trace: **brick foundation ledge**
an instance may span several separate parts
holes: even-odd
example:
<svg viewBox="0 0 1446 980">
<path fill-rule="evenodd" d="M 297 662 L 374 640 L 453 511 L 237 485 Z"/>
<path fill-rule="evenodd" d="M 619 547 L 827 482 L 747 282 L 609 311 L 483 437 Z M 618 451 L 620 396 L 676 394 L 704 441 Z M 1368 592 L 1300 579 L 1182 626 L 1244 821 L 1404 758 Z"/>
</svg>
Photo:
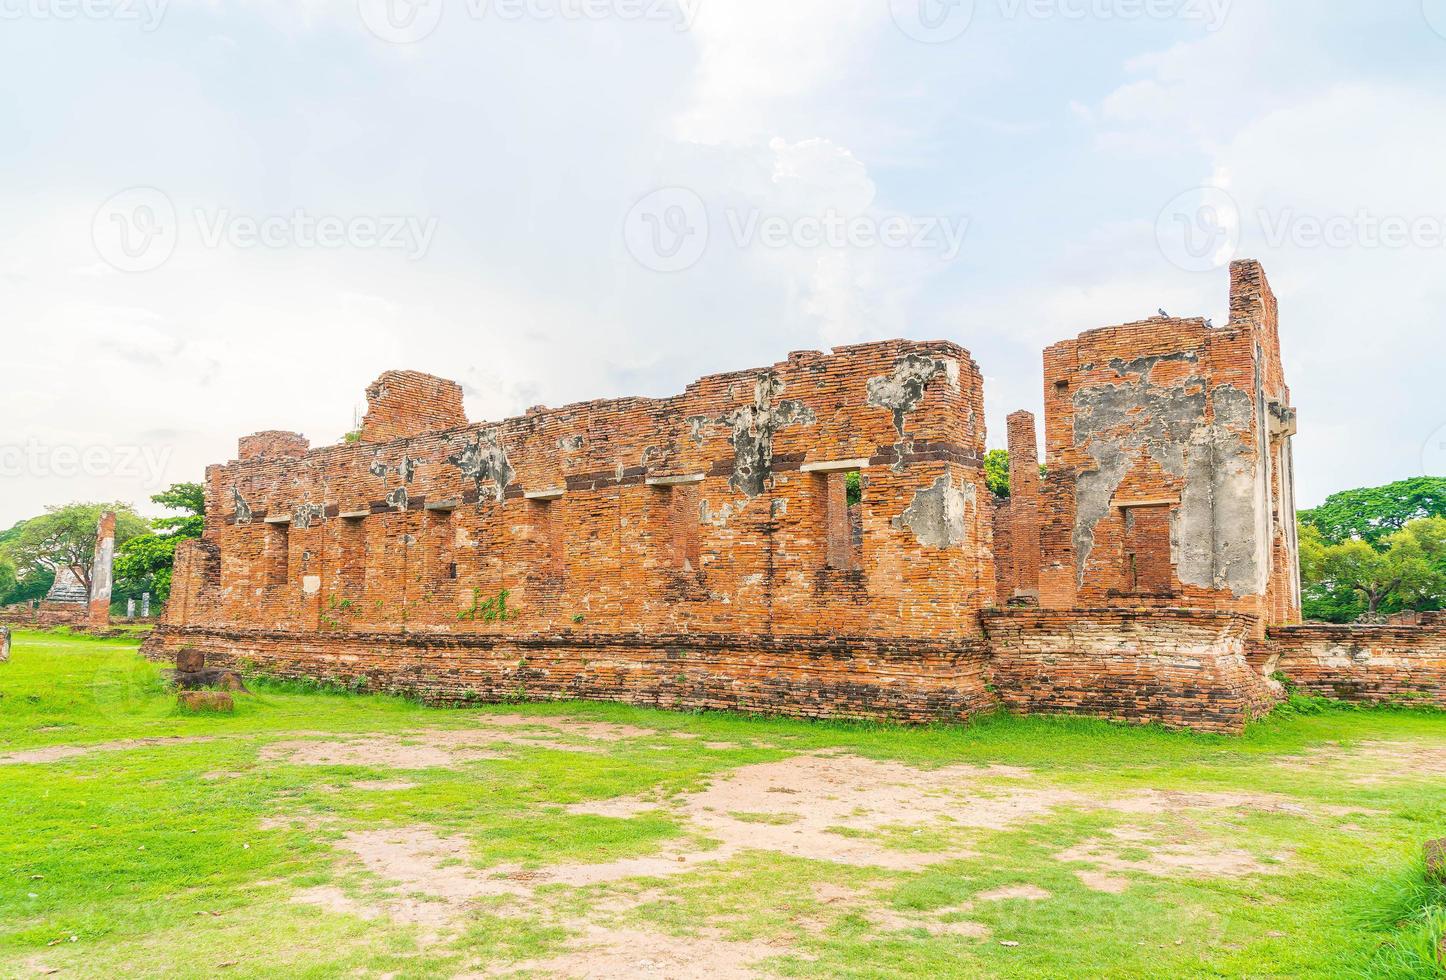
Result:
<svg viewBox="0 0 1446 980">
<path fill-rule="evenodd" d="M 1277 669 L 1302 689 L 1337 699 L 1365 703 L 1393 703 L 1446 709 L 1446 625 L 1360 626 L 1313 624 L 1269 629 L 1265 648 L 1278 658 Z"/>
<path fill-rule="evenodd" d="M 1157 723 L 1170 727 L 1238 735 L 1247 722 L 1268 712 L 1281 697 L 1277 686 L 1246 661 L 1246 650 L 1257 623 L 1253 617 L 1221 612 L 1178 609 L 1087 609 L 1065 610 L 1013 609 L 984 611 L 982 619 L 992 652 L 993 682 L 1004 705 L 1019 712 L 1083 715 L 1130 723 Z"/>
<path fill-rule="evenodd" d="M 756 637 L 722 634 L 642 635 L 597 637 L 569 631 L 547 636 L 499 637 L 437 633 L 301 633 L 160 626 L 144 642 L 143 654 L 156 661 L 170 661 L 182 646 L 205 651 L 208 664 L 287 678 L 327 679 L 346 684 L 365 677 L 368 690 L 404 694 L 435 704 L 571 699 L 612 701 L 660 708 L 725 710 L 816 718 L 884 719 L 909 722 L 958 721 L 998 705 L 986 686 L 987 649 L 978 637 L 934 642 L 856 637 L 787 635 Z"/>
</svg>

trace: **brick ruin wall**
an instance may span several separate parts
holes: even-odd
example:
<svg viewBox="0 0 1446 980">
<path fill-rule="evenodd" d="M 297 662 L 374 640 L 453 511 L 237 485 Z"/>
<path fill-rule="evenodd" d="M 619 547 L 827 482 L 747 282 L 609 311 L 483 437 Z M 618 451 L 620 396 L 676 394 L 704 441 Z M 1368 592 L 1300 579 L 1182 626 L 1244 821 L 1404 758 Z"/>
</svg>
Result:
<svg viewBox="0 0 1446 980">
<path fill-rule="evenodd" d="M 1091 331 L 1045 351 L 1046 438 L 1049 474 L 1041 494 L 1039 535 L 1041 540 L 1040 605 L 1052 609 L 1107 607 L 1181 607 L 1232 612 L 1254 617 L 1258 639 L 1267 625 L 1300 621 L 1291 440 L 1296 420 L 1281 368 L 1275 299 L 1257 262 L 1236 262 L 1231 267 L 1231 322 L 1219 329 L 1202 320 L 1165 317 Z"/>
<path fill-rule="evenodd" d="M 1310 693 L 1355 702 L 1382 704 L 1428 705 L 1446 710 L 1446 626 L 1436 617 L 1427 617 L 1423 625 L 1367 626 L 1315 624 L 1270 629 L 1264 650 L 1273 659 L 1267 668 L 1279 671 L 1293 684 Z"/>
<path fill-rule="evenodd" d="M 953 718 L 987 703 L 977 613 L 993 601 L 992 506 L 981 466 L 985 435 L 981 376 L 969 353 L 952 344 L 896 341 L 793 355 L 771 368 L 705 377 L 676 398 L 588 402 L 488 425 L 457 425 L 438 433 L 429 395 L 449 382 L 393 371 L 374 387 L 360 442 L 313 450 L 273 433 L 245 443 L 242 460 L 208 469 L 206 537 L 179 549 L 167 621 L 147 646 L 158 656 L 187 643 L 296 670 L 328 648 L 338 663 L 362 664 L 373 681 L 444 693 L 416 683 L 408 664 L 462 657 L 486 675 L 472 675 L 468 692 L 512 691 L 524 650 L 532 695 L 624 697 L 622 685 L 643 701 L 668 697 L 656 672 L 673 669 L 668 658 L 707 663 L 732 681 L 699 679 L 696 703 L 735 704 L 739 697 L 806 714 L 821 714 L 820 697 L 835 704 L 833 713 L 938 717 L 939 690 L 948 690 Z M 405 415 L 408 389 L 430 409 L 419 421 Z M 849 503 L 848 473 L 859 472 L 863 499 Z M 368 441 L 378 433 L 411 433 L 382 442 Z M 611 672 L 593 685 L 588 670 Z"/>
<path fill-rule="evenodd" d="M 88 623 L 90 614 L 87 604 L 50 602 L 42 602 L 34 607 L 27 603 L 0 607 L 0 625 L 33 629 L 49 629 L 59 627 L 82 627 Z"/>
<path fill-rule="evenodd" d="M 1240 733 L 1247 722 L 1267 712 L 1279 700 L 1279 690 L 1248 662 L 1246 654 L 1255 623 L 1248 616 L 1201 610 L 1122 609 L 1076 610 L 1009 609 L 988 611 L 982 616 L 990 647 L 993 685 L 1005 707 L 1019 712 L 1074 714 L 1131 722 L 1147 719 L 1168 726 L 1231 734 Z"/>
<path fill-rule="evenodd" d="M 591 401 L 490 424 L 467 424 L 457 384 L 411 371 L 388 371 L 367 390 L 369 408 L 353 443 L 314 449 L 297 433 L 265 432 L 241 439 L 237 461 L 206 470 L 206 536 L 179 547 L 167 617 L 145 646 L 158 659 L 194 644 L 222 662 L 286 676 L 323 676 L 446 703 L 511 697 L 604 699 L 673 707 L 754 710 L 810 716 L 956 719 L 995 705 L 1235 732 L 1281 696 L 1265 675 L 1278 667 L 1340 697 L 1441 688 L 1442 665 L 1428 639 L 1402 641 L 1369 663 L 1324 652 L 1286 628 L 1300 620 L 1290 442 L 1296 422 L 1281 370 L 1275 299 L 1257 262 L 1232 264 L 1230 324 L 1164 317 L 1086 333 L 1045 352 L 1045 476 L 1029 412 L 1009 416 L 1010 499 L 995 502 L 984 481 L 983 378 L 968 352 L 951 343 L 892 341 L 795 354 L 770 368 L 708 376 L 674 398 Z M 1370 682 L 1376 664 L 1400 677 Z M 853 500 L 847 480 L 858 473 L 862 499 Z"/>
</svg>

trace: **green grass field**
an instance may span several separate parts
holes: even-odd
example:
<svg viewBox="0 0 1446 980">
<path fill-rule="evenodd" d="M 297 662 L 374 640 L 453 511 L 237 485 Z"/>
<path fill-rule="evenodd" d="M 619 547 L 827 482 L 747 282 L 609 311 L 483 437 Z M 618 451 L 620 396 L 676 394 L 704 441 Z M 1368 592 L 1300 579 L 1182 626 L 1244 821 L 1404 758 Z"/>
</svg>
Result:
<svg viewBox="0 0 1446 980">
<path fill-rule="evenodd" d="M 1077 720 L 991 716 L 966 727 L 903 728 L 671 713 L 607 705 L 506 705 L 438 711 L 395 699 L 256 681 L 231 716 L 185 716 L 134 642 L 24 633 L 0 671 L 0 976 L 556 976 L 1256 976 L 1437 977 L 1446 895 L 1424 882 L 1422 842 L 1446 835 L 1446 714 L 1296 706 L 1231 739 Z"/>
</svg>

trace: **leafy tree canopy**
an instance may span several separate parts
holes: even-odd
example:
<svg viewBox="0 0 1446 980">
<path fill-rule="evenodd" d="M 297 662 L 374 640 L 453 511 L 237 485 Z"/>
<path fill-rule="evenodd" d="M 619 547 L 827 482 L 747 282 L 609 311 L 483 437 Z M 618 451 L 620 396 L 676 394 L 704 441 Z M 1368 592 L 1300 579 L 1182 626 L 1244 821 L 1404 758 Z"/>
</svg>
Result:
<svg viewBox="0 0 1446 980">
<path fill-rule="evenodd" d="M 115 565 L 116 599 L 139 598 L 148 591 L 159 604 L 168 599 L 172 581 L 175 549 L 180 541 L 201 537 L 204 529 L 204 489 L 198 483 L 179 483 L 152 497 L 152 502 L 182 513 L 178 516 L 165 516 L 152 521 L 155 532 L 135 536 L 118 549 Z"/>
<path fill-rule="evenodd" d="M 118 545 L 148 531 L 148 525 L 130 506 L 122 503 L 75 503 L 49 508 L 45 515 L 25 521 L 18 532 L 5 546 L 5 554 L 20 574 L 27 576 L 31 571 L 55 573 L 68 567 L 86 588 L 90 588 L 96 531 L 101 514 L 109 509 L 116 512 L 116 540 Z"/>
<path fill-rule="evenodd" d="M 1355 489 L 1332 494 L 1321 506 L 1299 513 L 1301 525 L 1316 527 L 1327 544 L 1338 544 L 1354 538 L 1378 547 L 1386 537 L 1401 530 L 1411 521 L 1431 517 L 1446 517 L 1446 477 L 1418 477 L 1379 487 Z"/>
<path fill-rule="evenodd" d="M 1304 612 L 1307 618 L 1347 623 L 1359 618 L 1409 609 L 1420 610 L 1440 609 L 1446 601 L 1446 518 L 1432 517 L 1410 521 L 1400 530 L 1381 539 L 1379 548 L 1357 537 L 1334 543 L 1328 542 L 1316 526 L 1302 525 L 1300 544 Z"/>
<path fill-rule="evenodd" d="M 1003 448 L 987 451 L 984 458 L 984 464 L 987 486 L 994 496 L 1007 499 L 1010 495 L 1009 468 L 1009 452 Z"/>
</svg>

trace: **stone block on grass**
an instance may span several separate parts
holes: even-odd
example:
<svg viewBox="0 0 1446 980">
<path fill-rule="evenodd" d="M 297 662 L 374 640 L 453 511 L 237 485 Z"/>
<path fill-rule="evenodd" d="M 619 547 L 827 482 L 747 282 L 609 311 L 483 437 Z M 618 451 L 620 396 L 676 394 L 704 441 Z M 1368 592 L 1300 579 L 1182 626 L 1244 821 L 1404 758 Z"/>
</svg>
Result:
<svg viewBox="0 0 1446 980">
<path fill-rule="evenodd" d="M 199 690 L 201 691 L 183 691 L 178 694 L 178 702 L 183 711 L 194 713 L 228 714 L 234 712 L 234 704 L 231 694 L 223 691 Z"/>
<path fill-rule="evenodd" d="M 188 647 L 177 651 L 175 657 L 176 669 L 181 672 L 188 673 L 201 670 L 205 664 L 205 652 Z"/>
</svg>

